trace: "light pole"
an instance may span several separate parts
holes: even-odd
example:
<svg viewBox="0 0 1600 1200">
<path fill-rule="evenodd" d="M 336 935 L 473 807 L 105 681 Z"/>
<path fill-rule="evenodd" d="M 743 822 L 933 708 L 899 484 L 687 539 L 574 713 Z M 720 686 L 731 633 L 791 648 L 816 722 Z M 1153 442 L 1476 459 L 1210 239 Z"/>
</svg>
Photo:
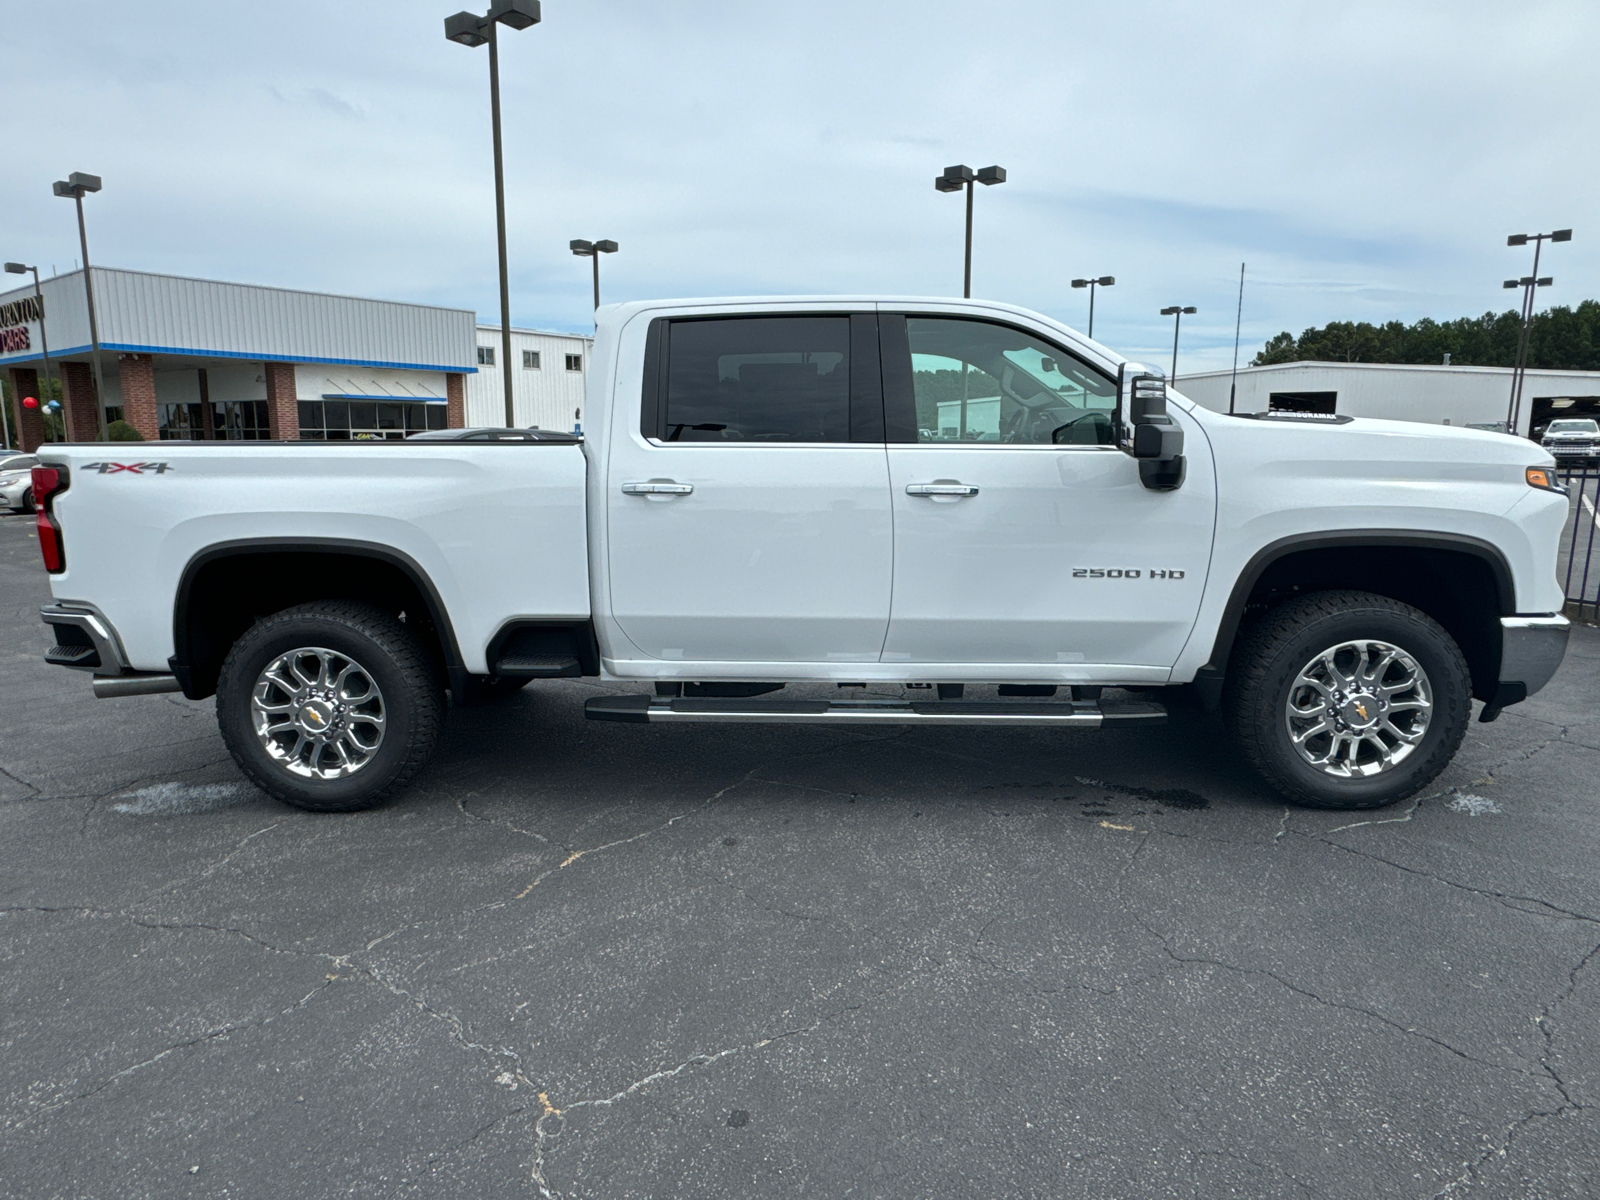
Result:
<svg viewBox="0 0 1600 1200">
<path fill-rule="evenodd" d="M 1175 386 L 1177 373 L 1177 362 L 1179 331 L 1181 324 L 1181 315 L 1192 315 L 1197 312 L 1197 308 L 1193 306 L 1169 306 L 1160 310 L 1160 314 L 1164 316 L 1171 315 L 1175 318 L 1172 366 L 1169 382 Z"/>
<path fill-rule="evenodd" d="M 8 261 L 4 266 L 5 272 L 15 274 L 32 273 L 39 316 L 41 347 L 45 376 L 44 399 L 42 404 L 53 398 L 53 384 L 45 321 L 44 305 L 37 267 Z M 69 421 L 63 421 L 65 439 L 70 442 L 72 438 Z M 22 397 L 17 397 L 19 405 Z"/>
<path fill-rule="evenodd" d="M 82 199 L 86 193 L 98 193 L 102 188 L 101 177 L 74 171 L 67 180 L 53 182 L 53 192 L 57 197 L 73 198 L 76 204 L 91 341 L 93 374 L 96 394 L 93 399 L 95 414 L 95 427 L 102 441 L 106 436 L 105 409 L 103 379 L 97 325 Z M 70 411 L 64 421 L 64 425 L 70 425 Z"/>
<path fill-rule="evenodd" d="M 1084 279 L 1072 279 L 1071 286 L 1076 289 L 1089 288 L 1089 310 L 1088 337 L 1093 340 L 1095 289 L 1099 286 L 1112 286 L 1116 283 L 1114 277 L 1108 275 L 1103 277 Z"/>
<path fill-rule="evenodd" d="M 600 305 L 600 276 L 599 271 L 600 255 L 604 253 L 615 253 L 618 249 L 618 243 L 612 240 L 604 240 L 592 242 L 580 239 L 570 241 L 569 246 L 573 254 L 580 257 L 590 257 L 593 261 L 593 289 L 594 307 L 596 311 Z"/>
<path fill-rule="evenodd" d="M 506 427 L 514 427 L 515 421 L 511 364 L 511 328 L 499 85 L 497 27 L 503 24 L 515 30 L 525 29 L 539 22 L 541 17 L 539 0 L 493 0 L 487 14 L 481 17 L 469 12 L 461 12 L 444 20 L 446 39 L 468 47 L 488 44 L 497 226 L 502 339 L 502 369 Z"/>
<path fill-rule="evenodd" d="M 1006 170 L 998 166 L 985 167 L 975 172 L 965 165 L 948 166 L 935 181 L 936 191 L 945 192 L 966 191 L 966 214 L 963 298 L 971 298 L 971 272 L 974 181 L 993 186 L 1007 181 Z"/>
<path fill-rule="evenodd" d="M 1520 286 L 1524 288 L 1518 348 L 1514 364 L 1510 399 L 1508 405 L 1507 433 L 1515 435 L 1520 418 L 1520 410 L 1536 288 L 1551 285 L 1554 278 L 1537 276 L 1543 241 L 1562 242 L 1571 241 L 1572 232 L 1571 228 L 1547 233 L 1510 235 L 1507 240 L 1507 246 L 1523 246 L 1532 240 L 1536 247 L 1532 274 L 1517 280 L 1506 280 L 1502 287 L 1510 289 Z"/>
</svg>

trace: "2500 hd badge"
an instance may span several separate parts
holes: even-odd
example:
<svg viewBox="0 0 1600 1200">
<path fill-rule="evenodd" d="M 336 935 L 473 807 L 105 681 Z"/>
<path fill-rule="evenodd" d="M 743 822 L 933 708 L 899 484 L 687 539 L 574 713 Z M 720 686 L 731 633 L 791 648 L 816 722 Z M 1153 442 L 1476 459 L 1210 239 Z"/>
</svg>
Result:
<svg viewBox="0 0 1600 1200">
<path fill-rule="evenodd" d="M 1072 578 L 1109 579 L 1136 579 L 1143 578 L 1173 580 L 1183 579 L 1186 573 L 1182 570 L 1152 569 L 1147 572 L 1137 569 L 1093 568 L 1074 568 Z"/>
</svg>

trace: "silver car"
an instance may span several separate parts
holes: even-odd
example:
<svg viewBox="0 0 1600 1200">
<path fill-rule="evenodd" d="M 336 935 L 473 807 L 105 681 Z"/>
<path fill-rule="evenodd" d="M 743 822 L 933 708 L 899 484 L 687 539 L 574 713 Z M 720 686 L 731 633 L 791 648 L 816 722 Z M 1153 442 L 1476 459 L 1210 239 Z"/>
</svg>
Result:
<svg viewBox="0 0 1600 1200">
<path fill-rule="evenodd" d="M 31 480 L 31 470 L 39 461 L 36 456 L 0 451 L 0 509 L 8 509 L 13 512 L 33 512 L 33 503 Z"/>
<path fill-rule="evenodd" d="M 1586 466 L 1600 463 L 1600 425 L 1594 418 L 1562 418 L 1551 421 L 1545 430 L 1541 442 L 1542 446 L 1554 456 L 1558 466 L 1582 464 Z"/>
</svg>

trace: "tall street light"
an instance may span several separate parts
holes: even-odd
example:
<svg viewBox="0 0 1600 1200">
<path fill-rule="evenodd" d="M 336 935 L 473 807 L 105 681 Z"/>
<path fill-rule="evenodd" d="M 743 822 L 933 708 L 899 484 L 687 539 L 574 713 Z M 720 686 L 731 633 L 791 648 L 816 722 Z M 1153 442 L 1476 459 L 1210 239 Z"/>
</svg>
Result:
<svg viewBox="0 0 1600 1200">
<path fill-rule="evenodd" d="M 5 273 L 19 274 L 32 273 L 39 316 L 41 347 L 45 377 L 44 398 L 41 405 L 53 397 L 52 375 L 45 322 L 44 304 L 37 267 L 8 261 L 4 266 Z M 70 422 L 63 420 L 65 439 L 70 442 L 72 438 Z"/>
<path fill-rule="evenodd" d="M 1171 375 L 1169 377 L 1170 382 L 1175 386 L 1177 374 L 1177 362 L 1179 331 L 1181 324 L 1181 315 L 1192 315 L 1197 312 L 1197 308 L 1193 306 L 1169 306 L 1160 310 L 1160 314 L 1164 316 L 1171 315 L 1175 320 Z"/>
<path fill-rule="evenodd" d="M 1532 274 L 1516 280 L 1506 280 L 1502 286 L 1508 290 L 1520 286 L 1524 288 L 1519 339 L 1514 365 L 1506 431 L 1514 436 L 1519 421 L 1526 362 L 1531 334 L 1531 321 L 1534 309 L 1536 287 L 1551 286 L 1554 278 L 1537 276 L 1543 241 L 1562 242 L 1571 241 L 1572 232 L 1571 228 L 1547 233 L 1510 235 L 1507 240 L 1508 247 L 1524 246 L 1531 240 L 1535 245 L 1535 254 Z"/>
<path fill-rule="evenodd" d="M 1006 170 L 998 166 L 989 166 L 976 171 L 964 165 L 948 166 L 935 181 L 936 189 L 941 192 L 954 192 L 966 189 L 966 217 L 963 298 L 971 298 L 971 273 L 974 181 L 990 186 L 1006 182 L 1007 176 Z"/>
<path fill-rule="evenodd" d="M 506 427 L 515 426 L 511 358 L 511 328 L 499 84 L 497 28 L 502 24 L 518 31 L 539 23 L 541 16 L 539 0 L 493 0 L 487 14 L 481 17 L 469 12 L 461 12 L 444 20 L 446 39 L 468 47 L 488 44 L 498 246 L 502 341 L 502 369 Z"/>
<path fill-rule="evenodd" d="M 106 437 L 105 400 L 101 359 L 82 199 L 86 193 L 98 193 L 102 188 L 101 177 L 74 171 L 67 180 L 53 182 L 54 195 L 74 199 L 76 204 L 91 341 L 93 374 L 96 392 L 93 402 L 95 414 L 95 427 L 103 441 Z"/>
<path fill-rule="evenodd" d="M 599 271 L 600 255 L 606 253 L 615 253 L 618 249 L 618 243 L 613 240 L 604 240 L 592 242 L 580 239 L 569 241 L 569 247 L 575 256 L 593 258 L 593 294 L 595 310 L 600 306 L 600 275 Z"/>
<path fill-rule="evenodd" d="M 1103 277 L 1084 279 L 1072 279 L 1071 286 L 1076 289 L 1089 288 L 1089 310 L 1088 337 L 1093 340 L 1095 289 L 1099 286 L 1112 286 L 1116 283 L 1114 277 L 1108 275 Z"/>
</svg>

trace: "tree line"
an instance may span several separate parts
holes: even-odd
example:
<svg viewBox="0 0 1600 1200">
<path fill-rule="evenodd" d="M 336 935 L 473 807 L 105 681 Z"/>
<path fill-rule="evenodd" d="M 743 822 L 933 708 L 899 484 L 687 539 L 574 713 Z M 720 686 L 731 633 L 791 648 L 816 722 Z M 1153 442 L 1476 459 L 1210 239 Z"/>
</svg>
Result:
<svg viewBox="0 0 1600 1200">
<path fill-rule="evenodd" d="M 1448 353 L 1452 365 L 1514 366 L 1520 329 L 1520 312 L 1510 310 L 1443 322 L 1425 318 L 1409 325 L 1393 320 L 1380 326 L 1365 322 L 1336 322 L 1304 330 L 1298 338 L 1285 331 L 1270 339 L 1252 361 L 1252 365 L 1313 361 L 1409 364 L 1440 364 Z M 1561 305 L 1535 314 L 1531 322 L 1528 367 L 1537 368 L 1600 371 L 1600 300 L 1585 300 L 1573 308 Z"/>
</svg>

